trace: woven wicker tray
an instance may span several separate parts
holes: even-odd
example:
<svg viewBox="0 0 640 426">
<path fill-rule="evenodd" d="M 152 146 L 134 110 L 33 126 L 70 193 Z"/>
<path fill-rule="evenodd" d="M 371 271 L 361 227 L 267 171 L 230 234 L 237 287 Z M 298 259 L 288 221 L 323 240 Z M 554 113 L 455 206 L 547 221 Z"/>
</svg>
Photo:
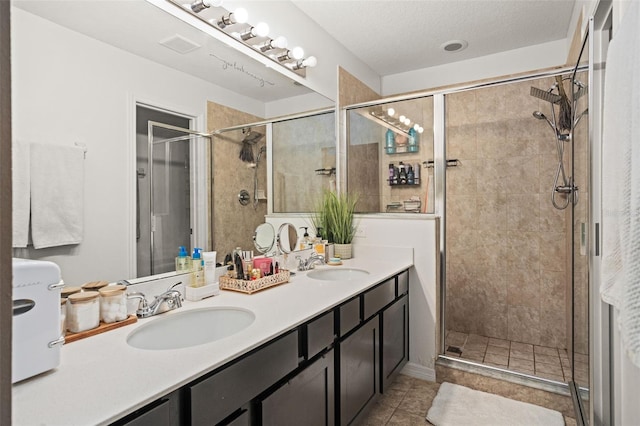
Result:
<svg viewBox="0 0 640 426">
<path fill-rule="evenodd" d="M 235 291 L 250 294 L 272 287 L 288 282 L 290 278 L 290 272 L 287 270 L 282 270 L 281 272 L 255 280 L 241 280 L 232 278 L 225 276 L 221 276 L 219 280 L 220 289 Z"/>
</svg>

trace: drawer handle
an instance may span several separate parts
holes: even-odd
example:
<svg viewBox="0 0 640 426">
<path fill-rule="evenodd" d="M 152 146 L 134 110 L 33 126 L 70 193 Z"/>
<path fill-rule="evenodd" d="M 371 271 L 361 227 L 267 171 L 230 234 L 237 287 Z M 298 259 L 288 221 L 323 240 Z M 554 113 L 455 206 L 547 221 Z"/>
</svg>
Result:
<svg viewBox="0 0 640 426">
<path fill-rule="evenodd" d="M 55 347 L 55 346 L 64 344 L 65 343 L 65 339 L 64 335 L 62 335 L 57 339 L 48 343 L 48 347 L 51 348 Z"/>
<path fill-rule="evenodd" d="M 30 299 L 19 299 L 13 301 L 13 316 L 21 315 L 28 312 L 35 307 L 35 301 Z"/>
</svg>

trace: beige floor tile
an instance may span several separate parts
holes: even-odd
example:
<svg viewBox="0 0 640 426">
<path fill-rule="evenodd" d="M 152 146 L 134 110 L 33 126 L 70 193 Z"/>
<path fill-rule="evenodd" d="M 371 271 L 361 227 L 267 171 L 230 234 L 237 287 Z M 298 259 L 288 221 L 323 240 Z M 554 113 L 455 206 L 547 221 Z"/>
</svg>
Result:
<svg viewBox="0 0 640 426">
<path fill-rule="evenodd" d="M 523 351 L 513 349 L 513 346 L 510 351 L 510 358 L 524 359 L 533 361 L 534 360 L 534 356 L 533 352 Z"/>
<path fill-rule="evenodd" d="M 376 402 L 367 416 L 362 423 L 363 425 L 370 426 L 375 426 L 386 425 L 389 420 L 392 416 L 396 408 L 390 406 L 383 403 L 382 398 Z"/>
<path fill-rule="evenodd" d="M 536 374 L 541 373 L 551 374 L 554 375 L 559 376 L 563 376 L 563 371 L 561 367 L 557 365 L 547 364 L 536 362 L 535 363 L 535 370 Z"/>
<path fill-rule="evenodd" d="M 556 348 L 540 346 L 535 345 L 537 346 L 534 346 L 534 351 L 535 355 L 543 355 L 559 357 L 558 349 Z"/>
<path fill-rule="evenodd" d="M 509 349 L 510 347 L 511 342 L 508 340 L 492 338 L 489 338 L 489 340 L 488 344 L 491 346 L 500 347 Z"/>
<path fill-rule="evenodd" d="M 549 364 L 560 367 L 561 366 L 560 359 L 557 357 L 550 356 L 546 355 L 541 355 L 535 354 L 535 359 L 536 363 L 542 363 Z"/>
<path fill-rule="evenodd" d="M 509 355 L 509 348 L 490 345 L 488 345 L 486 351 L 487 354 L 494 354 L 503 356 L 508 357 Z"/>
<path fill-rule="evenodd" d="M 485 352 L 481 351 L 464 350 L 461 356 L 461 358 L 470 360 L 475 361 L 482 362 L 484 358 Z"/>
<path fill-rule="evenodd" d="M 446 344 L 448 345 L 463 346 L 466 341 L 468 335 L 466 333 L 462 333 L 453 331 L 450 331 L 447 335 L 445 341 Z"/>
<path fill-rule="evenodd" d="M 545 373 L 535 373 L 535 376 L 541 377 L 546 379 L 553 380 L 558 382 L 563 383 L 565 382 L 564 378 L 558 375 L 549 374 Z"/>
<path fill-rule="evenodd" d="M 500 365 L 506 367 L 508 364 L 509 358 L 507 355 L 503 355 L 491 353 L 486 353 L 484 361 L 486 363 L 490 363 Z"/>
<path fill-rule="evenodd" d="M 403 374 L 398 374 L 394 380 L 390 388 L 392 389 L 409 390 L 413 386 L 416 379 L 410 376 Z"/>
<path fill-rule="evenodd" d="M 534 360 L 529 360 L 514 358 L 509 358 L 509 368 L 519 371 L 525 370 L 525 371 L 533 373 L 534 371 Z"/>
<path fill-rule="evenodd" d="M 426 425 L 432 425 L 426 419 L 426 411 L 424 415 L 418 415 L 400 410 L 396 410 L 388 421 L 387 426 L 403 426 Z"/>
<path fill-rule="evenodd" d="M 470 334 L 467 339 L 467 343 L 478 343 L 486 345 L 488 344 L 489 339 L 488 337 L 475 334 Z"/>
<path fill-rule="evenodd" d="M 511 350 L 515 350 L 520 352 L 524 352 L 533 354 L 533 345 L 524 343 L 516 342 L 511 342 Z"/>
<path fill-rule="evenodd" d="M 448 356 L 456 357 L 460 357 L 461 354 L 457 352 L 452 352 L 448 351 L 444 353 Z"/>
<path fill-rule="evenodd" d="M 468 340 L 467 343 L 464 345 L 463 352 L 466 351 L 485 352 L 487 348 L 487 344 L 485 343 L 470 342 Z"/>
<path fill-rule="evenodd" d="M 405 396 L 409 391 L 409 389 L 395 389 L 391 387 L 384 393 L 382 398 L 378 401 L 383 404 L 391 407 L 395 409 L 400 405 Z"/>
</svg>

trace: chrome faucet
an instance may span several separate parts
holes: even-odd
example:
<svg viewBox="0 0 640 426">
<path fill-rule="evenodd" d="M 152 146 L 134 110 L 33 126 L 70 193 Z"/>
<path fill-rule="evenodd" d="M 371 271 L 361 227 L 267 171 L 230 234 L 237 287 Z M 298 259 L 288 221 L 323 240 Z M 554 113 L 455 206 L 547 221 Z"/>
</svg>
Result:
<svg viewBox="0 0 640 426">
<path fill-rule="evenodd" d="M 173 288 L 183 283 L 179 282 L 170 287 L 168 290 L 154 298 L 153 302 L 148 303 L 144 294 L 139 292 L 128 293 L 127 297 L 131 299 L 140 299 L 140 300 L 136 314 L 139 318 L 146 318 L 175 309 L 182 307 L 182 295 L 179 290 Z"/>
<path fill-rule="evenodd" d="M 315 264 L 325 264 L 324 256 L 318 254 L 314 252 L 305 260 L 300 256 L 295 256 L 298 261 L 298 268 L 297 266 L 298 271 L 307 271 L 313 269 Z"/>
</svg>

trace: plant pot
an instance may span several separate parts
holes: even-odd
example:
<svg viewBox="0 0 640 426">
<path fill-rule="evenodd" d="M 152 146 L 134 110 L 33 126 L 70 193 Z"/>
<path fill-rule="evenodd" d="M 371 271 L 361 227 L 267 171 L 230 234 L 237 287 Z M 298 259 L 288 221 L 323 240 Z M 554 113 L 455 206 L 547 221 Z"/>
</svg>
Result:
<svg viewBox="0 0 640 426">
<path fill-rule="evenodd" d="M 350 243 L 348 244 L 334 244 L 334 256 L 339 257 L 343 260 L 350 259 L 352 258 L 352 244 Z"/>
</svg>

